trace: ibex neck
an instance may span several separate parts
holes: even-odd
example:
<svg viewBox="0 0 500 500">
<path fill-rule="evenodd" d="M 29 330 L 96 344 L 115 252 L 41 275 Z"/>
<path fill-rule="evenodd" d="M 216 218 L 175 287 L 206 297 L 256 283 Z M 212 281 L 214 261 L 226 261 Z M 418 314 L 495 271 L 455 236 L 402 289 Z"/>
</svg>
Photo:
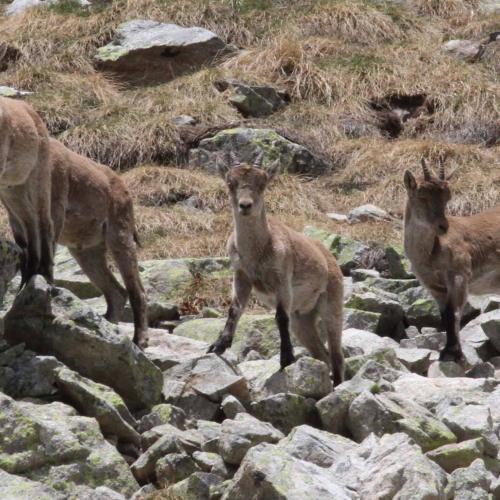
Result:
<svg viewBox="0 0 500 500">
<path fill-rule="evenodd" d="M 438 227 L 430 223 L 427 223 L 420 221 L 413 216 L 410 205 L 408 203 L 405 210 L 404 225 L 404 243 L 405 251 L 410 258 L 412 258 L 414 253 L 422 256 L 430 255 L 435 245 L 436 238 L 439 234 Z"/>
<path fill-rule="evenodd" d="M 261 253 L 260 250 L 266 247 L 271 238 L 266 215 L 264 208 L 258 215 L 244 216 L 235 211 L 233 213 L 235 225 L 235 237 L 237 249 L 240 254 L 248 254 L 257 255 Z"/>
</svg>

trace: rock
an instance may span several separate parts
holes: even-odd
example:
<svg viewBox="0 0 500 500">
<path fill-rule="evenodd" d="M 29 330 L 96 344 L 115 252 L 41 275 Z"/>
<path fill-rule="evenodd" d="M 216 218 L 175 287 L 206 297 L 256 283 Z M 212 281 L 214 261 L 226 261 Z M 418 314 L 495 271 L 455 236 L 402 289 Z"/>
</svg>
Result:
<svg viewBox="0 0 500 500">
<path fill-rule="evenodd" d="M 105 486 L 125 495 L 131 495 L 138 487 L 125 461 L 111 444 L 105 441 L 95 420 L 87 417 L 77 416 L 74 409 L 61 403 L 37 404 L 26 402 L 16 402 L 7 396 L 0 394 L 0 468 L 9 473 L 38 482 L 61 493 L 61 498 L 67 498 L 78 486 L 83 485 L 90 487 Z M 4 484 L 2 480 L 0 490 Z M 19 486 L 23 488 L 31 485 Z"/>
<path fill-rule="evenodd" d="M 298 459 L 326 468 L 331 466 L 343 458 L 346 453 L 357 447 L 357 444 L 349 439 L 306 425 L 302 425 L 294 428 L 288 436 L 279 442 L 278 446 L 287 453 Z"/>
<path fill-rule="evenodd" d="M 271 423 L 278 429 L 287 435 L 295 426 L 306 424 L 315 425 L 318 418 L 315 407 L 315 401 L 293 393 L 279 393 L 252 403 L 251 408 L 251 412 L 258 418 Z"/>
<path fill-rule="evenodd" d="M 328 212 L 330 213 L 326 213 L 326 215 L 328 218 L 337 222 L 347 222 L 348 217 L 344 214 L 341 214 L 333 212 Z"/>
<path fill-rule="evenodd" d="M 15 88 L 6 86 L 0 85 L 0 96 L 4 97 L 15 98 L 23 97 L 32 94 L 32 92 L 24 91 L 16 89 Z M 30 0 L 33 1 L 42 1 L 40 0 Z M 20 3 L 19 0 L 16 3 Z"/>
<path fill-rule="evenodd" d="M 328 365 L 323 362 L 310 357 L 302 357 L 284 369 L 288 391 L 297 394 L 306 398 L 320 399 L 328 394 L 333 389 L 330 377 L 330 371 Z"/>
<path fill-rule="evenodd" d="M 464 377 L 465 373 L 464 369 L 458 364 L 452 361 L 435 361 L 429 366 L 428 373 L 428 377 L 432 378 L 441 377 Z"/>
<path fill-rule="evenodd" d="M 259 420 L 249 414 L 241 413 L 236 416 L 234 420 L 229 419 L 223 420 L 221 431 L 222 431 L 219 444 L 220 453 L 225 462 L 234 465 L 239 465 L 248 450 L 260 443 L 276 443 L 285 436 L 270 424 Z"/>
<path fill-rule="evenodd" d="M 47 486 L 39 482 L 33 481 L 18 475 L 10 474 L 1 469 L 0 470 L 0 497 L 4 500 L 34 499 L 41 500 L 61 500 L 65 497 L 54 489 Z"/>
<path fill-rule="evenodd" d="M 347 356 L 354 356 L 364 354 L 371 354 L 382 349 L 394 349 L 398 348 L 397 342 L 388 337 L 381 337 L 373 333 L 353 328 L 349 328 L 343 332 L 342 339 L 343 349 Z"/>
<path fill-rule="evenodd" d="M 191 166 L 197 167 L 212 173 L 216 173 L 216 157 L 232 152 L 239 161 L 251 164 L 259 152 L 263 152 L 262 168 L 265 169 L 278 158 L 281 173 L 302 173 L 319 174 L 327 170 L 327 164 L 304 146 L 291 141 L 282 136 L 272 129 L 239 127 L 237 128 L 221 130 L 213 136 L 200 141 L 197 148 L 189 151 L 189 162 Z"/>
<path fill-rule="evenodd" d="M 196 420 L 196 429 L 200 437 L 201 441 L 201 447 L 203 451 L 207 452 L 218 453 L 219 449 L 219 443 L 222 432 L 222 428 L 221 424 L 214 422 L 203 420 Z"/>
<path fill-rule="evenodd" d="M 230 393 L 242 401 L 249 401 L 250 397 L 247 382 L 238 369 L 232 366 L 227 360 L 214 354 L 209 354 L 179 364 L 164 372 L 164 385 L 163 392 L 166 402 L 173 404 L 184 410 L 188 417 L 212 419 L 215 415 L 224 396 Z"/>
<path fill-rule="evenodd" d="M 220 455 L 216 453 L 204 452 L 200 452 L 198 451 L 193 453 L 193 458 L 198 467 L 203 471 L 211 473 L 216 474 L 224 478 L 228 477 L 228 471 L 224 462 Z"/>
<path fill-rule="evenodd" d="M 181 409 L 170 404 L 160 404 L 153 407 L 150 412 L 142 417 L 138 424 L 137 429 L 141 434 L 157 426 L 168 424 L 172 425 L 180 429 L 184 429 L 186 417 L 185 412 Z"/>
<path fill-rule="evenodd" d="M 19 14 L 30 8 L 37 7 L 55 5 L 61 2 L 59 0 L 13 0 L 7 7 L 5 10 L 5 14 L 9 16 Z M 90 5 L 90 2 L 87 0 L 77 0 L 78 4 L 82 7 L 86 7 Z"/>
<path fill-rule="evenodd" d="M 175 117 L 174 117 L 172 121 L 174 125 L 179 126 L 177 127 L 190 126 L 195 125 L 199 123 L 199 120 L 189 115 L 180 115 Z"/>
<path fill-rule="evenodd" d="M 427 327 L 434 327 L 439 328 L 441 323 L 441 317 L 438 305 L 433 298 L 420 298 L 411 304 L 405 311 L 408 324 L 417 326 L 418 328 Z"/>
<path fill-rule="evenodd" d="M 185 450 L 190 453 L 201 448 L 202 444 L 202 435 L 193 429 L 184 430 L 178 429 L 169 423 L 156 426 L 142 434 L 142 448 L 146 450 L 147 449 L 160 440 L 165 440 L 169 436 L 175 438 L 181 449 Z"/>
<path fill-rule="evenodd" d="M 375 279 L 380 277 L 380 272 L 374 269 L 353 269 L 350 274 L 354 282 L 361 282 L 371 278 Z"/>
<path fill-rule="evenodd" d="M 220 476 L 210 473 L 196 472 L 184 480 L 169 487 L 166 491 L 167 498 L 173 500 L 209 500 L 211 497 L 210 493 L 212 489 L 220 486 L 223 480 Z"/>
<path fill-rule="evenodd" d="M 448 427 L 433 417 L 429 411 L 408 399 L 396 394 L 390 393 L 375 394 L 365 391 L 358 396 L 351 404 L 349 408 L 347 426 L 356 440 L 361 441 L 372 433 L 378 436 L 391 433 L 403 432 L 407 434 L 425 451 L 431 450 L 447 444 L 456 442 L 456 437 Z"/>
<path fill-rule="evenodd" d="M 408 370 L 405 367 L 396 357 L 395 351 L 391 347 L 373 352 L 369 354 L 349 357 L 345 361 L 345 377 L 347 380 L 353 378 L 356 374 L 367 362 L 372 360 L 378 363 L 394 369 L 400 372 L 404 372 Z"/>
<path fill-rule="evenodd" d="M 198 466 L 190 456 L 184 453 L 170 453 L 159 459 L 155 466 L 155 472 L 158 485 L 162 488 L 165 488 L 172 484 L 174 484 L 185 479 L 195 472 L 199 470 Z"/>
<path fill-rule="evenodd" d="M 199 27 L 183 27 L 173 24 L 166 24 L 150 20 L 131 20 L 118 26 L 111 43 L 98 49 L 95 58 L 100 69 L 113 72 L 118 78 L 133 84 L 148 84 L 169 81 L 176 77 L 194 70 L 211 63 L 220 55 L 228 51 L 228 47 L 215 33 Z"/>
<path fill-rule="evenodd" d="M 41 354 L 52 355 L 72 369 L 86 377 L 113 388 L 125 401 L 131 409 L 147 408 L 159 402 L 161 395 L 162 376 L 159 370 L 129 338 L 119 334 L 118 328 L 98 315 L 69 291 L 49 286 L 41 276 L 35 276 L 17 297 L 11 309 L 4 318 L 5 338 L 11 343 L 25 342 L 27 347 Z"/>
<path fill-rule="evenodd" d="M 457 469 L 451 473 L 447 490 L 448 497 L 457 500 L 480 500 L 489 498 L 489 493 L 493 478 L 492 474 L 486 470 L 483 460 L 477 458 L 469 467 Z"/>
<path fill-rule="evenodd" d="M 283 371 L 281 371 L 279 361 L 276 356 L 271 359 L 248 361 L 239 364 L 238 367 L 247 381 L 250 388 L 252 400 L 258 400 L 278 393 L 287 391 L 286 377 Z"/>
<path fill-rule="evenodd" d="M 343 311 L 343 330 L 352 329 L 362 330 L 374 333 L 377 331 L 381 315 L 382 314 L 359 310 L 345 307 Z"/>
<path fill-rule="evenodd" d="M 231 484 L 223 496 L 223 500 L 272 499 L 302 500 L 306 498 L 346 500 L 357 497 L 339 482 L 335 482 L 332 478 L 331 472 L 327 469 L 294 457 L 278 447 L 270 444 L 260 444 L 249 451 L 245 457 Z"/>
<path fill-rule="evenodd" d="M 267 358 L 280 352 L 280 339 L 274 316 L 269 314 L 262 314 L 258 315 L 243 315 L 238 324 L 230 351 L 235 353 L 239 359 L 244 359 L 247 353 L 253 350 Z M 210 344 L 216 340 L 223 329 L 227 318 L 209 319 L 196 319 L 188 321 L 182 323 L 174 330 L 174 334 L 179 336 L 206 342 Z"/>
<path fill-rule="evenodd" d="M 447 472 L 450 473 L 459 468 L 463 468 L 467 467 L 475 460 L 483 457 L 484 451 L 484 443 L 482 438 L 478 438 L 457 443 L 445 445 L 426 453 L 426 456 L 435 462 Z"/>
<path fill-rule="evenodd" d="M 476 365 L 471 369 L 466 372 L 466 377 L 479 378 L 486 378 L 495 376 L 495 368 L 492 364 L 488 362 L 484 362 Z"/>
<path fill-rule="evenodd" d="M 230 90 L 231 94 L 228 101 L 239 110 L 244 117 L 258 117 L 267 116 L 284 107 L 289 102 L 290 98 L 286 92 L 280 91 L 271 86 L 255 85 L 251 85 L 235 80 L 228 80 L 224 81 L 218 81 L 215 85 L 218 90 L 222 92 Z"/>
<path fill-rule="evenodd" d="M 421 333 L 414 337 L 410 339 L 403 339 L 399 342 L 402 348 L 411 348 L 428 349 L 432 351 L 441 351 L 444 347 L 446 343 L 446 333 L 438 331 L 434 329 L 427 329 L 423 328 Z M 428 333 L 424 333 L 425 330 Z"/>
<path fill-rule="evenodd" d="M 495 325 L 500 324 L 500 310 L 495 310 L 487 313 L 481 314 L 467 324 L 459 333 L 460 341 L 464 355 L 468 364 L 472 366 L 486 361 L 497 353 L 495 334 L 498 329 L 498 336 L 500 339 L 500 326 L 495 329 Z"/>
<path fill-rule="evenodd" d="M 347 218 L 349 224 L 353 224 L 370 221 L 389 221 L 393 218 L 384 210 L 374 205 L 370 204 L 366 204 L 353 209 L 348 213 Z"/>
<path fill-rule="evenodd" d="M 245 408 L 238 399 L 231 395 L 227 395 L 222 401 L 221 406 L 225 416 L 230 419 L 234 419 L 238 413 L 247 413 Z"/>
<path fill-rule="evenodd" d="M 377 288 L 384 291 L 398 295 L 412 288 L 420 287 L 419 282 L 415 279 L 390 279 L 381 277 L 379 278 L 373 278 L 371 277 L 366 279 L 365 284 L 368 287 L 373 288 Z"/>
<path fill-rule="evenodd" d="M 411 266 L 409 260 L 404 256 L 404 252 L 402 247 L 398 246 L 390 246 L 385 249 L 385 257 L 387 261 L 389 278 L 398 279 L 413 279 L 414 276 L 411 270 Z"/>
<path fill-rule="evenodd" d="M 355 490 L 361 499 L 376 498 L 383 499 L 390 498 L 413 499 L 444 499 L 444 494 L 447 478 L 443 470 L 423 454 L 418 446 L 406 434 L 396 433 L 380 437 L 370 436 L 359 446 L 347 454 L 344 459 L 337 463 L 329 470 L 331 479 L 340 481 L 351 490 Z"/>
<path fill-rule="evenodd" d="M 92 381 L 67 368 L 58 368 L 56 372 L 56 383 L 62 394 L 83 415 L 96 418 L 102 431 L 106 435 L 115 435 L 121 440 L 132 443 L 139 447 L 141 442 L 140 434 L 134 429 L 137 422 L 130 413 L 123 400 L 110 388 Z"/>
<path fill-rule="evenodd" d="M 489 340 L 496 350 L 500 353 L 500 310 L 494 310 L 494 311 L 484 314 L 477 318 L 476 318 L 475 322 L 480 323 L 482 329 Z"/>
<path fill-rule="evenodd" d="M 442 49 L 449 54 L 455 57 L 469 61 L 474 61 L 478 57 L 481 45 L 480 42 L 472 41 L 468 40 L 454 39 L 455 40 L 450 40 L 442 45 Z"/>
<path fill-rule="evenodd" d="M 428 349 L 410 348 L 396 348 L 395 351 L 397 359 L 411 371 L 423 375 L 427 374 L 431 361 L 432 351 Z"/>
</svg>

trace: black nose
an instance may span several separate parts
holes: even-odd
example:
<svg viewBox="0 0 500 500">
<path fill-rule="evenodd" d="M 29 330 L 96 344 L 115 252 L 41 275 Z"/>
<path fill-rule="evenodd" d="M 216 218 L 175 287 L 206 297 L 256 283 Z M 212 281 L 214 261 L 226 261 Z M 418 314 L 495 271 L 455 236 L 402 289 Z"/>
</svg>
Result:
<svg viewBox="0 0 500 500">
<path fill-rule="evenodd" d="M 245 210 L 247 210 L 251 208 L 252 206 L 252 202 L 240 202 L 239 205 L 240 209 Z"/>
</svg>

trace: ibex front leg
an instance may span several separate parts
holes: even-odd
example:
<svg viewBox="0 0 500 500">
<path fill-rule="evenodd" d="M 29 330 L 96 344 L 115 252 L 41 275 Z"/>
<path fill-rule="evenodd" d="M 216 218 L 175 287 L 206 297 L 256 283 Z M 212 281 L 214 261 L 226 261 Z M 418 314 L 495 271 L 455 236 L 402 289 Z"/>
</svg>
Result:
<svg viewBox="0 0 500 500">
<path fill-rule="evenodd" d="M 277 296 L 276 321 L 280 335 L 281 344 L 280 345 L 280 362 L 281 370 L 293 363 L 295 360 L 292 343 L 291 344 L 289 325 L 290 321 L 291 293 L 291 285 L 286 284 L 281 286 Z"/>
<path fill-rule="evenodd" d="M 217 340 L 209 347 L 208 352 L 211 353 L 222 354 L 227 348 L 231 347 L 237 325 L 240 318 L 247 304 L 252 287 L 251 283 L 247 276 L 242 271 L 236 271 L 233 278 L 233 292 L 231 304 L 229 309 L 228 316 L 224 329 Z"/>
</svg>

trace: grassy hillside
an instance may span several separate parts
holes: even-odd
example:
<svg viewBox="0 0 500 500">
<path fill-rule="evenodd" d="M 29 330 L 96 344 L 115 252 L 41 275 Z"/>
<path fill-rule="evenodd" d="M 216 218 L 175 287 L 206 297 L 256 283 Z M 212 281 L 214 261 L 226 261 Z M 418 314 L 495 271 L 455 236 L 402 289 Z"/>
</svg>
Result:
<svg viewBox="0 0 500 500">
<path fill-rule="evenodd" d="M 54 6 L 30 10 L 19 16 L 0 19 L 0 38 L 9 48 L 1 61 L 0 83 L 35 93 L 28 98 L 47 122 L 50 132 L 70 147 L 120 171 L 136 197 L 138 226 L 144 242 L 143 257 L 224 255 L 225 240 L 231 224 L 223 182 L 216 177 L 178 165 L 177 149 L 181 138 L 171 119 L 183 113 L 198 118 L 199 128 L 246 122 L 213 85 L 220 78 L 237 78 L 247 82 L 273 84 L 290 92 L 292 104 L 257 124 L 286 130 L 330 162 L 330 173 L 317 178 L 283 176 L 273 185 L 270 208 L 299 230 L 308 222 L 369 241 L 399 241 L 401 229 L 388 223 L 347 226 L 329 221 L 324 212 L 345 211 L 363 203 L 373 203 L 401 216 L 405 197 L 401 179 L 405 168 L 417 170 L 422 154 L 432 161 L 443 155 L 450 170 L 455 169 L 453 213 L 469 214 L 497 203 L 500 184 L 500 119 L 499 50 L 493 46 L 482 60 L 474 63 L 457 60 L 439 49 L 446 40 L 457 38 L 480 40 L 500 27 L 500 15 L 477 14 L 478 0 L 409 0 L 405 2 L 281 0 L 119 0 L 85 9 L 68 0 Z M 128 88 L 95 69 L 93 58 L 97 48 L 109 42 L 118 23 L 133 19 L 149 19 L 211 29 L 227 42 L 243 49 L 216 65 L 159 85 Z M 399 135 L 386 128 L 378 111 L 391 100 L 419 96 L 427 101 L 427 112 L 407 121 Z M 175 202 L 196 194 L 202 201 L 202 209 L 197 211 Z"/>
</svg>

